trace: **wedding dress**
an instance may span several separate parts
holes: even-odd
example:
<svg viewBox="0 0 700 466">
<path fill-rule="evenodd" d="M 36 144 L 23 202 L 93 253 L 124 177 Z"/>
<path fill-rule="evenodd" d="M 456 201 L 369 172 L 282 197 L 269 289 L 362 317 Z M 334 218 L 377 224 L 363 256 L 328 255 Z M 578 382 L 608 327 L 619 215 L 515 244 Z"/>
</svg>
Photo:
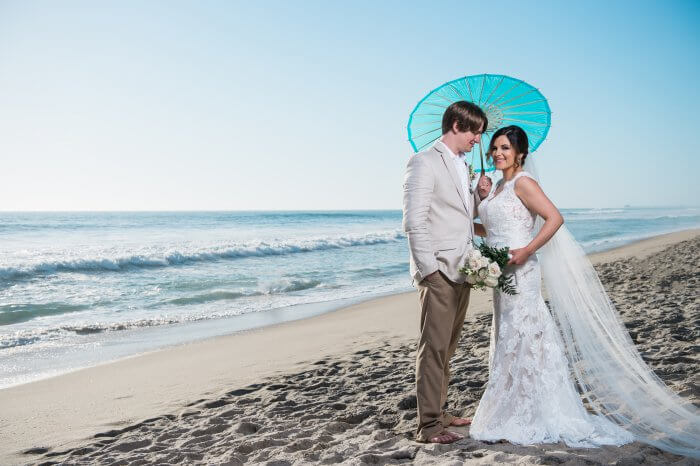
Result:
<svg viewBox="0 0 700 466">
<path fill-rule="evenodd" d="M 494 310 L 489 359 L 489 380 L 473 420 L 469 434 L 476 439 L 495 441 L 503 439 L 517 444 L 533 444 L 563 441 L 571 446 L 592 447 L 605 444 L 618 445 L 637 440 L 677 454 L 700 458 L 700 414 L 695 406 L 669 389 L 642 359 L 585 253 L 563 225 L 551 239 L 522 265 L 513 267 L 518 295 L 510 295 L 494 290 Z M 528 158 L 526 169 L 482 201 L 477 210 L 487 233 L 485 240 L 491 246 L 518 248 L 526 246 L 542 226 L 542 220 L 524 206 L 514 191 L 517 179 L 524 176 L 537 180 L 533 162 Z M 547 289 L 549 306 L 544 302 L 541 292 L 542 281 Z"/>
<path fill-rule="evenodd" d="M 633 441 L 632 435 L 603 417 L 589 414 L 585 408 L 569 374 L 568 365 L 560 335 L 541 294 L 541 275 L 537 256 L 531 255 L 525 264 L 513 267 L 518 294 L 510 295 L 498 291 L 494 291 L 494 309 L 489 360 L 489 381 L 472 422 L 470 433 L 474 439 L 492 441 L 505 440 L 519 444 L 549 443 L 563 441 L 572 447 L 589 447 L 606 444 L 619 445 Z M 502 191 L 486 198 L 479 206 L 479 215 L 487 232 L 486 241 L 489 246 L 517 248 L 525 247 L 535 235 L 535 216 L 523 204 L 513 190 L 518 178 L 530 175 L 521 171 L 513 179 L 502 184 Z"/>
</svg>

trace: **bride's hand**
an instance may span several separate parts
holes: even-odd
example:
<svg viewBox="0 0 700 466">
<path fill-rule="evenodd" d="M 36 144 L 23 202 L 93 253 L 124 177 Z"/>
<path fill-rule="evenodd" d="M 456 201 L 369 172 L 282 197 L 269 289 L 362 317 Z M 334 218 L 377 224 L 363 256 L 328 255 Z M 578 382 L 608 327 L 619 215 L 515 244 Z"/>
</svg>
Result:
<svg viewBox="0 0 700 466">
<path fill-rule="evenodd" d="M 511 257 L 507 265 L 521 265 L 525 263 L 531 254 L 527 248 L 519 248 L 517 249 L 510 249 L 509 254 Z"/>
</svg>

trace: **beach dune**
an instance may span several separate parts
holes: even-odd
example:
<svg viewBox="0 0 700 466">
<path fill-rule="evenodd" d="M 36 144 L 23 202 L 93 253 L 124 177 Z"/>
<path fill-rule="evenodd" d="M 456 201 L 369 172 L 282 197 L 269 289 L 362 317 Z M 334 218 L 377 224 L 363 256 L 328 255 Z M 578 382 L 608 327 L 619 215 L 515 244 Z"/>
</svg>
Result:
<svg viewBox="0 0 700 466">
<path fill-rule="evenodd" d="M 416 293 L 406 293 L 372 300 L 313 318 L 182 345 L 19 386 L 0 390 L 0 464 L 51 463 L 119 464 L 129 462 L 234 464 L 249 463 L 389 463 L 414 462 L 423 464 L 498 463 L 541 464 L 698 464 L 692 460 L 667 453 L 641 443 L 595 449 L 571 449 L 562 444 L 519 446 L 506 443 L 487 444 L 467 438 L 452 445 L 423 445 L 412 441 L 415 427 L 414 364 L 419 315 Z M 601 277 L 645 359 L 668 385 L 697 406 L 699 398 L 696 342 L 700 333 L 700 315 L 697 296 L 700 229 L 659 236 L 591 257 Z M 460 345 L 452 362 L 451 408 L 472 415 L 488 377 L 487 363 L 491 314 L 491 293 L 474 292 Z"/>
</svg>

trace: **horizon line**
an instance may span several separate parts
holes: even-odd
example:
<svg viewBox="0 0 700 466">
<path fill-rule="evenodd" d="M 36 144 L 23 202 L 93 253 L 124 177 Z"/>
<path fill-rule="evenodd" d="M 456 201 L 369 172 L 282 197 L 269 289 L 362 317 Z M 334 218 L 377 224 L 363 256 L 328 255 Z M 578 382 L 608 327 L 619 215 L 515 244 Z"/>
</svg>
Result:
<svg viewBox="0 0 700 466">
<path fill-rule="evenodd" d="M 401 208 L 357 208 L 355 209 L 185 209 L 181 210 L 177 209 L 167 209 L 155 210 L 151 209 L 137 210 L 119 209 L 101 210 L 87 209 L 65 210 L 0 210 L 0 214 L 21 213 L 213 213 L 228 212 L 232 213 L 237 212 L 245 213 L 252 212 L 268 212 L 270 213 L 281 212 L 374 212 L 401 211 Z M 610 209 L 639 208 L 700 208 L 700 205 L 669 204 L 665 205 L 642 205 L 624 204 L 626 205 L 607 207 L 557 207 L 561 210 L 586 209 L 599 209 L 603 210 Z"/>
</svg>

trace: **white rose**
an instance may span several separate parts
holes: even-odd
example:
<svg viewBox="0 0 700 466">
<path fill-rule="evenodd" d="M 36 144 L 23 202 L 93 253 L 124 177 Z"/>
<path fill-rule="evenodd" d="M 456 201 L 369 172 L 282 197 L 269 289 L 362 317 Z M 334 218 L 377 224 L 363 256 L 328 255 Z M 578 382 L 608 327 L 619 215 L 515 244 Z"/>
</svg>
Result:
<svg viewBox="0 0 700 466">
<path fill-rule="evenodd" d="M 473 285 L 474 284 L 477 282 L 477 278 L 476 275 L 472 274 L 470 274 L 466 276 L 466 282 Z"/>
<path fill-rule="evenodd" d="M 490 262 L 487 258 L 483 257 L 480 259 L 479 260 L 479 268 L 488 268 L 490 263 Z"/>
<path fill-rule="evenodd" d="M 498 284 L 498 280 L 496 277 L 488 276 L 487 276 L 484 281 L 484 284 L 489 287 L 493 288 L 497 286 Z"/>
<path fill-rule="evenodd" d="M 486 268 L 480 268 L 478 272 L 478 277 L 482 279 L 484 279 L 488 276 L 488 272 Z"/>
<path fill-rule="evenodd" d="M 476 258 L 469 258 L 468 263 L 469 268 L 473 270 L 478 270 L 480 267 L 480 260 Z"/>
<path fill-rule="evenodd" d="M 470 253 L 470 257 L 472 257 L 476 259 L 480 259 L 482 256 L 481 252 L 477 249 L 472 249 Z"/>
<path fill-rule="evenodd" d="M 501 271 L 499 265 L 495 262 L 491 262 L 493 263 L 489 264 L 488 269 L 489 275 L 493 276 L 497 278 L 501 275 Z"/>
</svg>

